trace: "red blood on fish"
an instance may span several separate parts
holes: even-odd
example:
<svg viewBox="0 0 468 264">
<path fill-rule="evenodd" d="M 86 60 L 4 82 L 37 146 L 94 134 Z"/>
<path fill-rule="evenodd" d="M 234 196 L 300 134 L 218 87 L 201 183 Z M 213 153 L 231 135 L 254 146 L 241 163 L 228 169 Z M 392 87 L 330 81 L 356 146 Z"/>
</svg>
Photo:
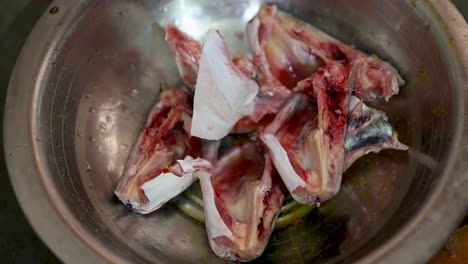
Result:
<svg viewBox="0 0 468 264">
<path fill-rule="evenodd" d="M 239 145 L 235 146 L 222 156 L 212 170 L 208 171 L 209 175 L 202 175 L 200 179 L 205 207 L 206 226 L 211 247 L 218 256 L 232 260 L 248 261 L 257 257 L 264 249 L 273 230 L 275 221 L 279 213 L 283 200 L 285 190 L 280 180 L 276 179 L 278 176 L 274 170 L 268 155 L 264 155 L 258 150 L 255 142 L 250 141 Z"/>
<path fill-rule="evenodd" d="M 171 24 L 166 25 L 166 41 L 169 45 L 169 46 L 175 57 L 177 66 L 182 79 L 188 83 L 192 88 L 196 83 L 196 81 L 201 53 L 201 44 L 197 41 L 181 31 L 178 28 Z"/>
<path fill-rule="evenodd" d="M 276 6 L 264 5 L 253 19 L 249 22 L 247 29 L 249 42 L 253 53 L 254 63 L 259 71 L 260 83 L 280 83 L 289 88 L 295 88 L 295 84 L 315 72 L 317 68 L 327 64 L 339 63 L 356 72 L 353 90 L 357 96 L 366 101 L 374 101 L 382 98 L 387 100 L 399 91 L 399 86 L 406 84 L 395 68 L 386 62 L 357 50 L 337 40 L 314 27 L 306 23 L 277 10 Z"/>
<path fill-rule="evenodd" d="M 191 96 L 185 89 L 181 88 L 162 91 L 159 102 L 150 114 L 143 130 L 134 149 L 131 154 L 115 192 L 116 194 L 125 204 L 130 203 L 133 210 L 143 213 L 148 213 L 159 208 L 163 204 L 167 201 L 163 194 L 159 197 L 154 199 L 164 199 L 150 201 L 144 191 L 142 186 L 164 173 L 171 173 L 175 176 L 183 176 L 185 172 L 176 161 L 184 159 L 189 155 L 193 155 L 196 157 L 200 154 L 201 144 L 200 139 L 196 138 L 191 138 L 185 129 L 184 123 L 190 119 L 192 113 Z M 177 194 L 177 192 L 184 191 L 177 186 L 174 186 L 170 188 L 177 188 L 172 193 Z M 194 178 L 187 174 L 189 177 L 183 180 L 188 184 Z"/>
<path fill-rule="evenodd" d="M 344 64 L 348 63 L 348 59 L 347 55 L 343 52 L 337 44 L 330 42 L 320 43 L 320 48 L 328 55 L 326 56 L 342 64 Z"/>
<path fill-rule="evenodd" d="M 339 188 L 344 161 L 344 140 L 347 123 L 347 115 L 351 86 L 349 70 L 344 66 L 338 63 L 321 66 L 312 76 L 298 85 L 309 97 L 299 94 L 293 95 L 284 106 L 273 122 L 262 131 L 260 137 L 272 155 L 274 163 L 293 198 L 302 203 L 315 203 L 318 197 L 321 201 L 329 199 L 335 195 Z M 316 103 L 311 101 L 310 97 L 315 97 Z"/>
</svg>

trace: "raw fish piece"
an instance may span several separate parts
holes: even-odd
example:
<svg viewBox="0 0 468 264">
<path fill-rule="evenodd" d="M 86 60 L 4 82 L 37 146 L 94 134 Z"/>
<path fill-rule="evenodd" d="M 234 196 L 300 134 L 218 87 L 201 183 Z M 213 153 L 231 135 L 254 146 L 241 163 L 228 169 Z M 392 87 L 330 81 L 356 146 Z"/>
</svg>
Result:
<svg viewBox="0 0 468 264">
<path fill-rule="evenodd" d="M 271 160 L 268 155 L 261 154 L 253 141 L 232 148 L 222 157 L 212 170 L 202 170 L 197 173 L 200 180 L 203 195 L 205 215 L 205 220 L 209 241 L 212 249 L 219 257 L 235 261 L 250 261 L 260 256 L 264 250 L 274 228 L 274 224 L 283 203 L 285 189 L 274 169 Z"/>
<path fill-rule="evenodd" d="M 269 150 L 274 164 L 289 191 L 295 200 L 304 204 L 318 203 L 330 199 L 338 192 L 341 182 L 345 153 L 343 148 L 346 131 L 348 106 L 352 82 L 349 78 L 349 71 L 343 66 L 339 64 L 329 64 L 318 69 L 312 78 L 311 85 L 317 101 L 317 112 L 310 106 L 314 104 L 305 95 L 297 94 L 292 97 L 270 125 L 262 132 L 260 138 Z"/>
<path fill-rule="evenodd" d="M 271 121 L 291 92 L 282 85 L 278 84 L 261 87 L 263 92 L 256 97 L 251 115 L 243 117 L 235 126 L 232 132 L 237 134 L 248 133 L 253 131 L 263 126 Z M 189 87 L 195 89 L 197 75 L 199 67 L 202 45 L 197 41 L 181 31 L 173 25 L 170 24 L 166 26 L 166 40 L 174 54 L 179 71 L 182 78 Z M 244 56 L 237 55 L 232 58 L 232 62 L 240 71 L 244 73 L 246 77 L 253 79 L 257 78 L 256 68 L 252 62 Z"/>
<path fill-rule="evenodd" d="M 351 96 L 349 108 L 348 124 L 345 141 L 345 153 L 346 151 L 344 171 L 345 171 L 359 158 L 371 152 L 377 153 L 384 149 L 408 150 L 408 147 L 398 141 L 396 134 L 392 126 L 388 121 L 385 113 L 369 107 L 357 97 Z M 310 95 L 315 95 L 312 86 L 313 78 L 307 78 L 298 83 L 300 90 Z"/>
<path fill-rule="evenodd" d="M 276 5 L 271 4 L 267 4 L 262 6 L 257 15 L 247 24 L 247 34 L 249 43 L 253 56 L 253 62 L 257 66 L 260 82 L 267 87 L 276 86 L 285 86 L 289 88 L 294 88 L 297 82 L 309 76 L 316 71 L 317 68 L 324 64 L 320 58 L 310 52 L 310 48 L 300 39 L 290 36 L 295 32 L 291 30 L 292 18 L 288 19 L 284 21 L 280 19 Z"/>
<path fill-rule="evenodd" d="M 294 88 L 299 81 L 308 77 L 324 64 L 340 63 L 348 67 L 355 75 L 353 90 L 354 94 L 365 101 L 374 101 L 381 98 L 388 99 L 399 92 L 399 86 L 406 84 L 394 67 L 374 56 L 369 56 L 335 39 L 314 27 L 287 14 L 278 10 L 275 4 L 264 4 L 256 16 L 247 25 L 247 34 L 251 50 L 253 54 L 253 62 L 257 66 L 260 82 L 275 85 L 281 84 L 289 88 Z"/>
<path fill-rule="evenodd" d="M 181 31 L 175 26 L 169 23 L 166 27 L 166 40 L 175 58 L 176 64 L 180 74 L 181 78 L 186 82 L 189 87 L 195 87 L 201 53 L 201 49 L 202 45 L 196 40 Z"/>
<path fill-rule="evenodd" d="M 310 148 L 310 134 L 318 128 L 317 109 L 313 107 L 314 103 L 310 98 L 302 94 L 295 94 L 287 103 L 275 119 L 261 134 L 261 138 L 268 148 L 275 161 L 281 166 L 278 170 L 283 180 L 295 199 L 301 202 L 304 198 L 299 198 L 294 190 L 299 186 L 307 186 L 306 177 L 311 175 L 306 170 L 307 166 L 311 167 L 316 166 L 314 162 L 319 155 L 313 152 L 316 148 Z M 357 159 L 371 152 L 378 152 L 384 149 L 408 150 L 407 146 L 399 142 L 391 125 L 387 120 L 384 113 L 367 106 L 357 97 L 351 96 L 349 105 L 348 124 L 343 148 L 345 152 L 343 171 L 347 170 Z M 310 177 L 309 179 L 313 191 L 314 181 L 317 189 L 324 183 L 322 179 Z M 317 202 L 324 200 L 319 196 Z M 305 176 L 300 177 L 301 173 Z"/>
<path fill-rule="evenodd" d="M 194 89 L 196 84 L 202 50 L 202 44 L 180 30 L 174 24 L 168 24 L 166 27 L 166 35 L 165 39 L 174 55 L 179 72 L 182 79 L 190 88 Z M 232 58 L 233 64 L 249 78 L 256 78 L 256 71 L 255 67 L 250 60 L 249 60 L 244 56 L 237 55 Z"/>
<path fill-rule="evenodd" d="M 230 54 L 224 40 L 217 30 L 209 30 L 204 44 L 202 53 L 195 91 L 193 120 L 191 130 L 191 135 L 205 139 L 212 140 L 217 140 L 229 134 L 234 125 L 244 116 L 250 115 L 253 111 L 254 107 L 253 102 L 258 93 L 259 88 L 256 82 L 249 78 L 232 63 Z"/>
<path fill-rule="evenodd" d="M 318 193 L 321 189 L 321 180 L 311 174 L 308 170 L 313 170 L 318 166 L 316 157 L 317 151 L 311 152 L 309 147 L 313 139 L 310 135 L 318 127 L 316 103 L 308 97 L 302 94 L 294 94 L 285 104 L 272 123 L 263 130 L 260 134 L 260 138 L 267 148 L 272 158 L 274 164 L 287 188 L 295 200 L 300 201 L 305 200 L 302 198 L 305 189 L 311 193 L 315 192 Z"/>
<path fill-rule="evenodd" d="M 186 189 L 197 178 L 193 176 L 194 171 L 202 167 L 209 167 L 210 163 L 201 159 L 192 159 L 200 154 L 201 143 L 199 139 L 189 137 L 187 130 L 190 126 L 192 111 L 190 94 L 183 88 L 163 91 L 159 102 L 150 114 L 146 124 L 131 154 L 115 191 L 116 196 L 128 207 L 137 212 L 146 214 L 158 209 L 168 201 Z"/>
<path fill-rule="evenodd" d="M 344 147 L 346 152 L 344 169 L 347 169 L 359 158 L 371 152 L 377 153 L 384 149 L 409 150 L 409 147 L 399 142 L 396 133 L 391 125 L 388 121 L 385 113 L 367 106 L 357 97 L 352 96 L 349 105 L 349 110 L 348 125 Z"/>
</svg>

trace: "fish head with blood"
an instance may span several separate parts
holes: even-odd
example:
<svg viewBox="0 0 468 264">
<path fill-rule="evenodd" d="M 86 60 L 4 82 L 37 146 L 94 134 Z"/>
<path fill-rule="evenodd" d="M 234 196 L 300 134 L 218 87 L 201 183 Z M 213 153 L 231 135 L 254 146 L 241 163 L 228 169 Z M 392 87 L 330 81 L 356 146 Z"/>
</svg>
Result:
<svg viewBox="0 0 468 264">
<path fill-rule="evenodd" d="M 159 102 L 150 114 L 133 150 L 130 155 L 125 168 L 115 191 L 118 198 L 131 209 L 140 213 L 149 213 L 161 207 L 166 202 L 187 188 L 195 179 L 191 172 L 185 174 L 178 169 L 178 160 L 184 160 L 188 157 L 200 155 L 201 145 L 200 139 L 190 137 L 188 133 L 184 128 L 184 123 L 190 121 L 192 113 L 191 98 L 190 94 L 182 87 L 163 91 Z"/>
<path fill-rule="evenodd" d="M 322 60 L 313 54 L 307 44 L 296 38 L 295 21 L 290 19 L 284 19 L 278 15 L 278 10 L 276 6 L 272 4 L 267 4 L 262 6 L 256 17 L 251 20 L 247 26 L 247 34 L 250 46 L 253 56 L 253 60 L 260 74 L 260 83 L 269 84 L 275 83 L 283 85 L 288 88 L 293 88 L 301 80 L 311 75 L 320 66 L 324 64 Z"/>
<path fill-rule="evenodd" d="M 285 189 L 274 169 L 269 156 L 261 153 L 258 149 L 255 142 L 249 142 L 234 146 L 224 154 L 212 170 L 198 173 L 202 189 L 205 212 L 205 222 L 211 247 L 216 254 L 223 258 L 238 261 L 250 261 L 260 256 L 267 244 L 283 202 Z"/>
<path fill-rule="evenodd" d="M 273 4 L 265 4 L 247 26 L 247 34 L 253 57 L 253 61 L 258 70 L 261 83 L 268 87 L 282 85 L 290 89 L 295 88 L 298 82 L 308 77 L 324 65 L 340 63 L 356 74 L 353 91 L 362 100 L 372 102 L 382 98 L 386 100 L 399 92 L 399 87 L 406 83 L 392 65 L 374 56 L 370 56 L 349 46 L 330 36 L 311 25 L 293 17 L 281 11 Z"/>
<path fill-rule="evenodd" d="M 292 96 L 285 104 L 280 112 L 269 126 L 265 128 L 260 137 L 270 152 L 275 166 L 293 198 L 301 203 L 310 204 L 327 200 L 334 196 L 338 191 L 340 186 L 344 160 L 344 141 L 347 124 L 347 114 L 352 82 L 348 69 L 340 64 L 331 64 L 320 67 L 313 75 L 308 82 L 309 95 L 298 93 Z"/>
</svg>

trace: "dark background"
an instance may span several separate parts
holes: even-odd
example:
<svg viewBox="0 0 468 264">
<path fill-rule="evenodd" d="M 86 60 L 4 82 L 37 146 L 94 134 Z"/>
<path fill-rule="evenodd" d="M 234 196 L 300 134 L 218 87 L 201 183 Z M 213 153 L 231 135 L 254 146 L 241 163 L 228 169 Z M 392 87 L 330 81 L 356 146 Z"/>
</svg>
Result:
<svg viewBox="0 0 468 264">
<path fill-rule="evenodd" d="M 9 180 L 5 165 L 3 149 L 3 141 L 0 139 L 0 145 L 1 149 L 0 154 L 0 263 L 60 263 L 53 253 L 47 248 L 33 231 L 21 210 L 16 199 Z M 0 0 L 0 107 L 0 117 L 3 117 L 3 108 L 10 74 L 14 66 L 16 58 L 21 48 L 29 33 L 40 16 L 48 7 L 51 2 L 50 0 Z M 463 14 L 468 18 L 468 0 L 453 0 Z"/>
</svg>

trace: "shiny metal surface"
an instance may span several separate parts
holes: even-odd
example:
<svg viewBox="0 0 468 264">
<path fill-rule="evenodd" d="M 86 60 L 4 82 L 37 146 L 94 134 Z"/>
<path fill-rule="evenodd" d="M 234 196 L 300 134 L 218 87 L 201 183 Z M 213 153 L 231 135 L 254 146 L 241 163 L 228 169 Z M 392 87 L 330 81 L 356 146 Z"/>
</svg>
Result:
<svg viewBox="0 0 468 264">
<path fill-rule="evenodd" d="M 4 123 L 6 156 L 11 179 L 21 205 L 38 233 L 62 260 L 72 263 L 222 263 L 209 249 L 203 226 L 171 206 L 147 216 L 134 214 L 117 202 L 112 193 L 132 145 L 161 89 L 170 87 L 178 82 L 176 69 L 169 51 L 164 42 L 161 26 L 171 21 L 193 36 L 201 39 L 208 28 L 219 28 L 235 53 L 247 50 L 241 31 L 259 7 L 261 1 L 194 1 L 186 0 L 168 1 L 80 0 L 75 1 L 56 1 L 40 20 L 23 49 L 10 82 Z M 468 178 L 463 158 L 468 154 L 464 104 L 468 82 L 467 25 L 449 1 L 337 1 L 277 1 L 282 8 L 347 42 L 391 61 L 400 69 L 408 83 L 399 96 L 379 108 L 388 112 L 391 120 L 398 130 L 401 141 L 413 147 L 409 153 L 386 152 L 363 159 L 347 173 L 339 195 L 312 212 L 301 224 L 276 232 L 261 261 L 281 263 L 287 260 L 298 263 L 311 261 L 336 263 L 352 261 L 363 263 L 397 263 L 398 259 L 410 263 L 423 263 L 438 249 L 463 215 L 468 199 Z"/>
</svg>

